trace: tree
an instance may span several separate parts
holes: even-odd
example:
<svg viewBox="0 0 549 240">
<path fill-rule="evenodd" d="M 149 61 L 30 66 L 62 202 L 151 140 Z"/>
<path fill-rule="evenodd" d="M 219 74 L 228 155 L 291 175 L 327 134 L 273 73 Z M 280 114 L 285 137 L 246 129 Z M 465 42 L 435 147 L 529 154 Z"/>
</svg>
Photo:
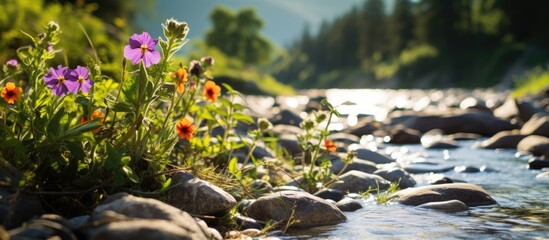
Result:
<svg viewBox="0 0 549 240">
<path fill-rule="evenodd" d="M 229 56 L 237 58 L 248 64 L 258 64 L 263 63 L 269 60 L 272 49 L 271 42 L 259 33 L 263 26 L 263 22 L 260 17 L 256 14 L 255 10 L 250 8 L 242 9 L 236 13 L 226 7 L 221 6 L 214 8 L 210 15 L 213 26 L 211 30 L 206 35 L 206 41 L 207 45 L 217 48 Z"/>
<path fill-rule="evenodd" d="M 393 11 L 389 19 L 388 23 L 388 27 L 389 51 L 393 54 L 398 54 L 404 49 L 405 49 L 409 41 L 413 39 L 414 20 L 414 16 L 412 10 L 412 5 L 410 0 L 396 0 L 395 6 Z"/>
</svg>

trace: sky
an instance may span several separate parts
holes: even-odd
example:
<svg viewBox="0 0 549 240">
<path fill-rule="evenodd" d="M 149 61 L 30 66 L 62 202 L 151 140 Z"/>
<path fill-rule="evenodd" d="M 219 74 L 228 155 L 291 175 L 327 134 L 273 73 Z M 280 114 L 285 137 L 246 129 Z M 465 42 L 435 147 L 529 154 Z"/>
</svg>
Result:
<svg viewBox="0 0 549 240">
<path fill-rule="evenodd" d="M 244 7 L 251 7 L 255 8 L 261 18 L 263 18 L 265 24 L 262 33 L 279 47 L 283 47 L 287 46 L 300 37 L 305 26 L 308 25 L 313 33 L 317 31 L 323 20 L 330 21 L 350 10 L 354 5 L 361 6 L 364 0 L 156 0 L 156 5 L 154 10 L 145 15 L 139 15 L 136 22 L 146 31 L 150 32 L 154 37 L 162 35 L 160 25 L 164 20 L 172 17 L 180 21 L 185 21 L 189 24 L 190 30 L 189 37 L 191 40 L 195 38 L 203 38 L 211 25 L 209 18 L 209 14 L 213 7 L 217 5 L 224 5 L 234 10 L 237 10 Z M 393 0 L 387 0 L 386 5 L 390 6 Z"/>
</svg>

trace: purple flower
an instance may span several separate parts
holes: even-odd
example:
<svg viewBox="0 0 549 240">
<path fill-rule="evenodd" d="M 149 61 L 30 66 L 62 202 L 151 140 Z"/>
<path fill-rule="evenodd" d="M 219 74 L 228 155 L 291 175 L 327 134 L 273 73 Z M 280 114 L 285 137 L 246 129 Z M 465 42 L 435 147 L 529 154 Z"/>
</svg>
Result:
<svg viewBox="0 0 549 240">
<path fill-rule="evenodd" d="M 70 80 L 73 81 L 77 82 L 79 84 L 79 88 L 83 91 L 81 92 L 88 93 L 93 85 L 93 81 L 89 78 L 89 71 L 86 67 L 77 66 L 76 69 L 71 71 L 70 74 Z"/>
<path fill-rule="evenodd" d="M 19 65 L 18 61 L 15 59 L 11 59 L 7 61 L 6 64 L 8 66 L 13 68 L 17 68 Z"/>
<path fill-rule="evenodd" d="M 149 67 L 152 64 L 157 64 L 160 60 L 160 53 L 154 49 L 158 41 L 157 39 L 152 39 L 148 32 L 143 32 L 141 35 L 133 34 L 129 40 L 129 45 L 124 46 L 124 56 L 126 59 L 131 60 L 133 64 L 138 64 L 141 59 L 143 60 L 145 67 Z"/>
<path fill-rule="evenodd" d="M 51 89 L 55 95 L 60 96 L 64 96 L 68 92 L 77 93 L 79 87 L 79 83 L 73 79 L 71 79 L 70 70 L 68 67 L 63 67 L 59 65 L 56 71 L 54 68 L 50 68 L 50 72 L 44 76 L 44 80 L 47 86 Z"/>
</svg>

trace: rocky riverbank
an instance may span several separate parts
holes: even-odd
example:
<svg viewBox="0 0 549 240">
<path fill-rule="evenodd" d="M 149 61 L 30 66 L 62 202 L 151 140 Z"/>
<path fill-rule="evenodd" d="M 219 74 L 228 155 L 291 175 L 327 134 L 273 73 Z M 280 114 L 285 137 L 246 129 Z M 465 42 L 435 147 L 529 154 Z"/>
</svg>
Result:
<svg viewBox="0 0 549 240">
<path fill-rule="evenodd" d="M 293 176 L 281 175 L 277 182 L 274 177 L 255 181 L 249 185 L 254 198 L 244 198 L 240 195 L 228 192 L 186 171 L 179 171 L 170 175 L 173 187 L 156 199 L 135 196 L 124 193 L 110 195 L 89 214 L 68 219 L 45 212 L 37 193 L 21 191 L 17 186 L 17 172 L 4 168 L 0 174 L 2 185 L 0 192 L 0 220 L 7 230 L 0 230 L 0 239 L 45 239 L 56 237 L 63 239 L 201 239 L 244 238 L 277 234 L 290 228 L 308 228 L 316 226 L 336 224 L 347 221 L 346 213 L 363 207 L 356 194 L 378 189 L 381 194 L 395 184 L 401 189 L 386 196 L 391 202 L 449 213 L 465 211 L 478 206 L 488 206 L 498 204 L 488 191 L 474 184 L 460 182 L 459 179 L 442 178 L 429 185 L 417 186 L 414 174 L 433 173 L 444 173 L 449 171 L 478 172 L 499 171 L 496 169 L 447 165 L 432 161 L 427 161 L 404 164 L 371 147 L 382 144 L 420 144 L 426 149 L 451 149 L 459 147 L 458 141 L 487 138 L 477 147 L 489 149 L 514 149 L 521 155 L 533 154 L 528 163 L 531 169 L 549 168 L 549 90 L 537 96 L 515 99 L 500 94 L 490 95 L 457 93 L 440 96 L 434 93 L 412 94 L 405 96 L 408 106 L 385 106 L 391 109 L 384 120 L 369 115 L 359 116 L 355 124 L 339 119 L 342 127 L 327 137 L 337 146 L 337 152 L 330 154 L 331 172 L 342 174 L 327 188 L 319 188 L 309 193 L 300 188 L 299 172 L 303 169 L 299 163 L 288 170 Z M 296 98 L 269 98 L 250 96 L 245 99 L 251 117 L 268 117 L 274 125 L 270 133 L 277 137 L 278 147 L 299 159 L 301 152 L 297 136 L 304 131 L 299 125 L 307 115 L 301 113 L 322 109 L 320 102 L 326 96 L 321 92 L 309 92 L 307 96 Z M 256 159 L 270 159 L 276 156 L 268 144 L 259 143 L 253 153 Z M 258 169 L 259 175 L 268 176 L 275 174 L 276 169 L 266 167 Z M 253 126 L 241 125 L 236 129 L 245 141 L 248 130 Z M 357 153 L 349 165 L 344 162 L 345 153 L 350 150 Z M 548 172 L 542 172 L 537 177 L 541 181 L 549 179 Z M 226 220 L 235 224 L 229 229 L 224 226 Z M 244 162 L 245 154 L 235 154 Z M 286 184 L 278 186 L 281 177 Z M 277 223 L 276 228 L 268 229 L 273 223 Z M 366 102 L 370 96 L 361 96 Z"/>
</svg>

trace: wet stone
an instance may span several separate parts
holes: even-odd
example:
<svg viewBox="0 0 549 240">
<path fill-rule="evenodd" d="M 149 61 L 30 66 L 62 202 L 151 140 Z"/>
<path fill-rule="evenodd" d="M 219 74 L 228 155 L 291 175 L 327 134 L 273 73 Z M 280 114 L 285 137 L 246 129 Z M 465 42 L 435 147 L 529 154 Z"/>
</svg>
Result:
<svg viewBox="0 0 549 240">
<path fill-rule="evenodd" d="M 358 200 L 351 198 L 343 198 L 343 199 L 337 202 L 336 205 L 341 211 L 348 212 L 352 212 L 362 208 L 362 206 Z"/>
<path fill-rule="evenodd" d="M 425 203 L 418 206 L 416 207 L 421 208 L 430 209 L 451 213 L 456 212 L 467 211 L 469 208 L 466 204 L 458 200 L 448 200 L 450 201 L 433 202 Z"/>
</svg>

